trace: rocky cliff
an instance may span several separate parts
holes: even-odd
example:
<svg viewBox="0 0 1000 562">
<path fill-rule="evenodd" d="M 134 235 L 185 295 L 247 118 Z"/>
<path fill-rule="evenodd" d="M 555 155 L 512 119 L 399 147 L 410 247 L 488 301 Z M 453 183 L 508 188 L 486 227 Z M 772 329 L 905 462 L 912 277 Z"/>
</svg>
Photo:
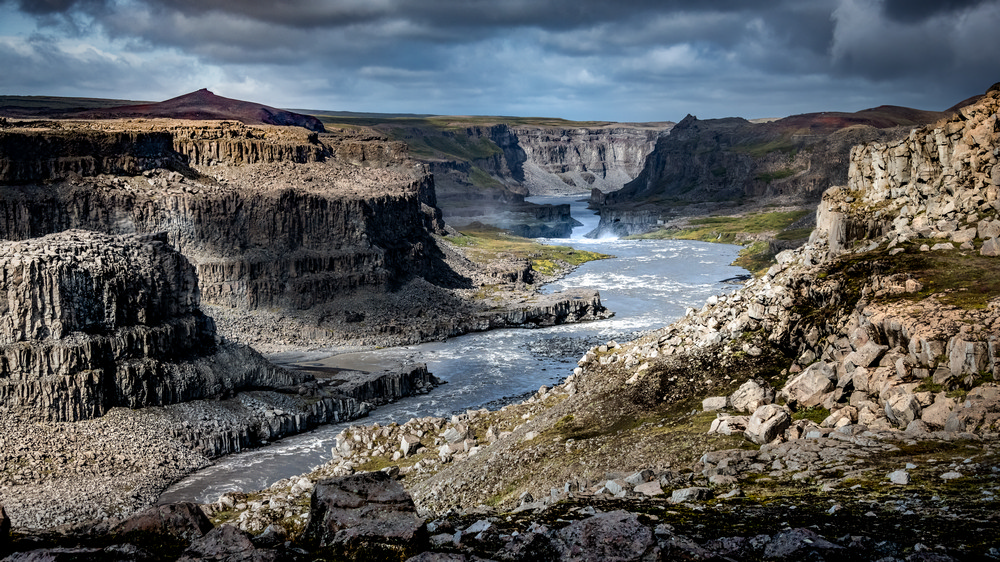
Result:
<svg viewBox="0 0 1000 562">
<path fill-rule="evenodd" d="M 21 240 L 76 227 L 115 233 L 167 232 L 168 242 L 183 252 L 196 266 L 205 304 L 249 311 L 262 309 L 305 310 L 328 302 L 333 296 L 360 290 L 385 291 L 413 276 L 448 277 L 448 271 L 433 259 L 431 232 L 442 227 L 430 176 L 423 167 L 406 160 L 405 146 L 368 133 L 317 134 L 296 128 L 249 126 L 236 123 L 193 124 L 189 122 L 155 120 L 134 122 L 45 122 L 15 126 L 0 133 L 3 145 L 4 195 L 0 203 L 0 237 Z"/>
<path fill-rule="evenodd" d="M 584 194 L 595 188 L 611 191 L 618 189 L 641 171 L 646 156 L 652 149 L 659 135 L 668 133 L 673 123 L 599 124 L 582 126 L 489 123 L 485 124 L 464 124 L 458 118 L 444 127 L 435 121 L 419 126 L 408 125 L 404 127 L 391 123 L 380 124 L 377 128 L 409 144 L 415 156 L 428 164 L 435 177 L 436 189 L 445 219 L 451 224 L 460 225 L 479 222 L 511 230 L 523 236 L 567 237 L 575 225 L 572 219 L 560 217 L 523 200 L 526 195 L 549 195 Z"/>
<path fill-rule="evenodd" d="M 669 133 L 674 123 L 665 122 L 646 124 L 613 124 L 600 127 L 587 127 L 571 128 L 518 126 L 513 129 L 519 144 L 526 156 L 524 167 L 524 185 L 532 195 L 589 193 L 590 189 L 599 189 L 605 192 L 616 191 L 635 178 L 642 171 L 647 157 L 654 148 L 658 138 Z"/>
<path fill-rule="evenodd" d="M 114 406 L 137 408 L 226 395 L 242 388 L 286 386 L 301 383 L 304 377 L 271 366 L 250 349 L 217 343 L 213 322 L 199 311 L 199 295 L 194 266 L 166 244 L 166 236 L 116 237 L 85 231 L 69 231 L 22 242 L 7 242 L 0 246 L 1 302 L 4 312 L 0 330 L 0 405 L 8 415 L 31 419 L 74 421 L 101 416 Z"/>
<path fill-rule="evenodd" d="M 591 196 L 591 205 L 602 213 L 601 232 L 617 234 L 630 234 L 649 229 L 647 225 L 681 216 L 699 215 L 722 209 L 769 204 L 794 205 L 814 205 L 829 186 L 846 184 L 852 146 L 861 143 L 903 138 L 912 127 L 942 118 L 946 113 L 913 110 L 906 108 L 885 106 L 851 114 L 839 113 L 805 114 L 762 123 L 736 118 L 701 120 L 689 115 L 658 141 L 640 173 L 620 190 L 610 193 L 595 189 Z"/>
</svg>

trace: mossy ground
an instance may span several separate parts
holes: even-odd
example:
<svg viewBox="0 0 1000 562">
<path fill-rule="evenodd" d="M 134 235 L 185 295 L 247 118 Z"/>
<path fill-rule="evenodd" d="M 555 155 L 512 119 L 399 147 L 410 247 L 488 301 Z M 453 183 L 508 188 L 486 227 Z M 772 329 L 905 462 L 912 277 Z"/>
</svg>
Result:
<svg viewBox="0 0 1000 562">
<path fill-rule="evenodd" d="M 518 258 L 531 260 L 533 270 L 545 276 L 557 275 L 566 269 L 591 261 L 614 257 L 604 254 L 580 250 L 565 246 L 556 246 L 541 244 L 531 239 L 514 236 L 501 229 L 485 225 L 473 224 L 463 229 L 459 236 L 454 236 L 447 238 L 451 243 L 467 250 L 466 255 L 474 261 L 485 263 L 504 258 Z"/>
</svg>

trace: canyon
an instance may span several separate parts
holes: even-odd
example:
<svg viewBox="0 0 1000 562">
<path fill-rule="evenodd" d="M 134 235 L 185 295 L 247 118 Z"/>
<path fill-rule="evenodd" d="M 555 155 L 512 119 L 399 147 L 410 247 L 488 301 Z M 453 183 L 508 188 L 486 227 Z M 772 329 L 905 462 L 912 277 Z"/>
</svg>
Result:
<svg viewBox="0 0 1000 562">
<path fill-rule="evenodd" d="M 1000 417 L 1000 359 L 996 346 L 1000 292 L 995 273 L 1000 252 L 1000 84 L 968 104 L 906 131 L 836 126 L 832 135 L 862 135 L 851 149 L 832 143 L 836 170 L 817 171 L 824 179 L 759 178 L 759 195 L 810 199 L 822 192 L 812 234 L 803 246 L 778 253 L 773 265 L 729 294 L 714 296 L 676 322 L 626 342 L 607 341 L 586 351 L 563 381 L 498 410 L 471 410 L 444 418 L 416 418 L 400 424 L 349 427 L 341 433 L 328 463 L 259 491 L 225 494 L 212 504 L 155 506 L 133 516 L 149 493 L 139 485 L 115 517 L 47 533 L 25 530 L 28 499 L 4 502 L 18 530 L 0 538 L 0 552 L 115 556 L 168 532 L 162 555 L 171 559 L 339 557 L 432 560 L 742 559 L 755 560 L 847 559 L 956 560 L 996 558 Z M 102 266 L 52 266 L 110 245 L 131 261 L 137 287 L 151 286 L 144 260 L 167 261 L 160 284 L 184 287 L 129 306 L 128 314 L 81 298 L 81 312 L 38 315 L 3 327 L 14 350 L 46 345 L 51 333 L 116 331 L 139 318 L 153 327 L 164 318 L 202 318 L 194 292 L 204 282 L 203 299 L 219 299 L 219 323 L 244 326 L 224 299 L 256 294 L 253 306 L 301 310 L 312 303 L 269 284 L 273 270 L 246 291 L 220 271 L 195 284 L 191 269 L 233 240 L 189 237 L 184 224 L 155 237 L 109 238 L 75 231 L 37 243 L 46 226 L 26 219 L 41 194 L 85 185 L 94 194 L 135 190 L 144 208 L 157 209 L 157 197 L 141 184 L 183 192 L 287 182 L 320 176 L 324 162 L 207 168 L 155 168 L 124 179 L 81 175 L 88 170 L 144 165 L 145 153 L 116 158 L 98 151 L 94 157 L 14 166 L 5 202 L 8 232 L 26 233 L 10 247 L 3 271 L 11 310 L 48 298 L 44 310 L 65 310 L 61 294 L 19 292 L 34 262 L 111 296 L 118 285 L 89 282 Z M 396 223 L 351 221 L 323 223 L 346 236 L 363 278 L 310 280 L 307 286 L 381 289 L 384 296 L 463 283 L 459 278 L 524 280 L 524 264 L 503 261 L 491 272 L 475 268 L 448 245 L 421 246 L 432 234 L 390 244 L 376 235 Z M 363 184 L 369 170 L 386 168 L 408 196 L 406 215 L 416 233 L 442 228 L 428 189 L 421 197 L 422 166 L 406 159 L 387 165 L 384 154 L 393 141 L 358 142 L 348 173 L 359 200 L 336 201 L 364 212 L 365 197 L 393 198 Z M 69 445 L 82 431 L 113 432 L 140 416 L 164 416 L 152 407 L 137 411 L 114 408 L 90 425 L 40 424 L 47 435 L 74 434 L 55 458 L 70 462 Z M 85 218 L 131 229 L 130 217 L 87 202 L 45 221 L 62 224 Z M 154 437 L 151 422 L 134 426 L 173 468 L 196 463 L 188 448 Z M 583 308 L 547 303 L 545 317 L 594 318 L 598 304 L 592 295 L 579 295 Z M 722 182 L 700 186 L 719 195 L 703 207 L 728 204 L 747 184 Z M 295 396 L 334 398 L 331 382 L 294 381 Z M 14 456 L 2 466 L 28 482 L 45 472 L 43 458 L 25 473 Z M 702 126 L 688 118 L 657 142 L 657 148 Z M 393 267 L 426 275 L 394 290 Z M 521 326 L 530 316 L 509 310 L 486 317 Z M 370 320 L 370 309 L 355 299 L 349 321 Z M 707 153 L 695 176 L 730 156 Z M 268 235 L 280 237 L 293 229 L 257 220 Z M 4 450 L 34 452 L 39 444 L 18 441 Z M 765 184 L 798 179 L 792 194 Z M 324 154 L 339 154 L 334 144 L 318 136 Z M 185 218 L 224 214 L 198 207 Z M 324 205 L 316 199 L 294 200 L 295 207 Z M 414 387 L 425 389 L 434 382 L 420 373 Z M 645 169 L 664 165 L 654 151 Z M 199 401 L 170 407 L 202 408 Z M 238 217 L 240 206 L 221 207 Z M 624 210 L 645 216 L 641 205 Z"/>
</svg>

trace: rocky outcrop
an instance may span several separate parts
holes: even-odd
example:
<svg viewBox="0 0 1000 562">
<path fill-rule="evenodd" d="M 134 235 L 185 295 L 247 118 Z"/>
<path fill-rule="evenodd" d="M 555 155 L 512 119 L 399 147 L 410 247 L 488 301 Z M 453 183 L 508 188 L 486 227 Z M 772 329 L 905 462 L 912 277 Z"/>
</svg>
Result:
<svg viewBox="0 0 1000 562">
<path fill-rule="evenodd" d="M 633 226 L 620 215 L 623 211 L 642 211 L 664 221 L 681 216 L 693 216 L 745 204 L 750 200 L 754 204 L 813 205 L 829 186 L 846 184 L 852 146 L 859 143 L 900 139 L 915 125 L 931 122 L 947 114 L 936 112 L 925 112 L 895 107 L 880 107 L 851 114 L 831 113 L 798 115 L 759 124 L 738 118 L 701 120 L 689 115 L 672 129 L 670 134 L 659 138 L 642 171 L 621 189 L 610 194 L 596 189 L 591 196 L 591 206 L 602 212 L 601 231 L 622 235 L 641 230 L 648 220 Z"/>
<path fill-rule="evenodd" d="M 601 127 L 588 127 L 570 128 L 518 126 L 513 129 L 525 154 L 525 185 L 532 195 L 586 193 L 593 189 L 599 189 L 606 192 L 615 191 L 636 177 L 642 170 L 647 156 L 653 149 L 658 138 L 670 132 L 673 122 L 643 124 L 614 124 Z"/>
<path fill-rule="evenodd" d="M 166 244 L 166 236 L 116 237 L 85 231 L 72 231 L 23 242 L 10 242 L 0 245 L 0 282 L 4 320 L 0 325 L 0 403 L 7 414 L 33 419 L 73 421 L 99 416 L 114 406 L 138 407 L 161 405 L 226 394 L 245 387 L 284 386 L 300 383 L 303 377 L 273 367 L 250 349 L 217 342 L 212 321 L 200 312 L 198 289 L 193 265 Z"/>
<path fill-rule="evenodd" d="M 424 168 L 406 160 L 403 144 L 389 142 L 371 133 L 316 134 L 297 129 L 221 123 L 207 124 L 146 122 L 116 125 L 150 130 L 145 134 L 156 141 L 156 156 L 125 168 L 94 167 L 74 169 L 42 167 L 45 171 L 26 175 L 18 171 L 39 169 L 34 149 L 5 151 L 0 160 L 13 177 L 36 183 L 0 186 L 0 237 L 21 240 L 76 227 L 114 233 L 166 232 L 168 241 L 196 265 L 204 304 L 247 312 L 259 310 L 305 311 L 355 291 L 387 292 L 410 278 L 423 276 L 454 285 L 456 276 L 435 257 L 431 232 L 443 229 L 430 176 Z M 23 135 L 26 143 L 46 153 L 52 162 L 73 161 L 72 145 L 47 143 L 48 129 L 14 128 L 2 134 Z M 116 123 L 64 123 L 58 126 L 93 145 L 104 146 Z M 126 157 L 145 146 L 128 144 L 138 133 L 123 134 L 123 141 L 107 146 L 108 159 L 119 148 Z M 173 170 L 161 168 L 167 158 Z"/>
<path fill-rule="evenodd" d="M 176 167 L 180 162 L 172 147 L 172 136 L 166 132 L 142 131 L 88 131 L 85 135 L 76 130 L 63 128 L 58 122 L 33 123 L 19 130 L 0 129 L 0 184 L 25 184 L 58 180 L 73 176 L 94 176 L 102 174 L 136 175 L 151 169 Z"/>
</svg>

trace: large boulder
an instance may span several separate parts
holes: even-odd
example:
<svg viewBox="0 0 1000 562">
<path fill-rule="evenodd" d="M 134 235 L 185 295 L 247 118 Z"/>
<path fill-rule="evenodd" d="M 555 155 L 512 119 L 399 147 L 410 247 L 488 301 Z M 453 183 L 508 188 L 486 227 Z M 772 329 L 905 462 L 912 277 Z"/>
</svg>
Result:
<svg viewBox="0 0 1000 562">
<path fill-rule="evenodd" d="M 775 397 L 774 389 L 764 381 L 751 379 L 747 381 L 729 396 L 729 402 L 734 410 L 750 413 L 755 411 L 760 406 L 772 403 Z"/>
<path fill-rule="evenodd" d="M 204 560 L 216 561 L 221 560 L 236 562 L 269 562 L 281 559 L 276 550 L 258 549 L 252 541 L 250 534 L 231 525 L 221 525 L 195 541 L 184 551 L 178 562 L 192 562 Z"/>
<path fill-rule="evenodd" d="M 429 548 L 428 534 L 425 521 L 417 516 L 416 509 L 411 497 L 400 484 L 384 472 L 372 472 L 323 480 L 317 483 L 313 491 L 308 524 L 302 536 L 302 542 L 325 556 L 345 560 L 404 560 Z"/>
<path fill-rule="evenodd" d="M 110 531 L 111 537 L 118 541 L 141 545 L 145 548 L 158 551 L 181 549 L 185 548 L 193 541 L 200 538 L 214 528 L 212 524 L 197 504 L 189 502 L 152 506 L 113 526 Z"/>
<path fill-rule="evenodd" d="M 921 418 L 921 407 L 917 398 L 913 395 L 898 388 L 894 388 L 885 399 L 884 404 L 884 408 L 887 418 L 897 426 L 904 428 L 911 422 Z"/>
<path fill-rule="evenodd" d="M 556 533 L 556 546 L 562 562 L 642 561 L 659 559 L 655 539 L 651 530 L 640 523 L 636 514 L 620 510 L 599 514 L 573 523 Z"/>
<path fill-rule="evenodd" d="M 836 376 L 836 370 L 831 364 L 820 362 L 809 366 L 801 373 L 787 382 L 781 392 L 791 407 L 814 407 L 823 403 L 827 393 L 833 390 Z"/>
<path fill-rule="evenodd" d="M 791 425 L 791 416 L 786 410 L 779 406 L 771 404 L 759 407 L 750 418 L 747 428 L 744 432 L 744 436 L 752 442 L 761 445 L 771 442 L 785 431 Z"/>
</svg>

